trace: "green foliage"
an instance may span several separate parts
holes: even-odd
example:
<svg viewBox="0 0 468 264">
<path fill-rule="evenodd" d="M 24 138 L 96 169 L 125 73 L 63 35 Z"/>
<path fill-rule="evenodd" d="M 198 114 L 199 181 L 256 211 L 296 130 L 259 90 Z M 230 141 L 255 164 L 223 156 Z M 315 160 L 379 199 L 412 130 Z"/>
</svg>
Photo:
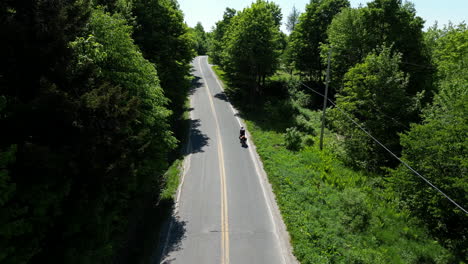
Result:
<svg viewBox="0 0 468 264">
<path fill-rule="evenodd" d="M 52 3 L 38 1 L 11 5 L 16 10 L 1 27 L 11 30 L 6 47 L 5 61 L 0 62 L 0 75 L 2 79 L 0 121 L 2 135 L 0 145 L 0 183 L 2 208 L 0 220 L 0 245 L 3 249 L 0 255 L 1 263 L 111 263 L 117 247 L 126 235 L 129 208 L 150 194 L 158 196 L 168 153 L 176 143 L 167 123 L 170 111 L 165 107 L 168 101 L 164 96 L 153 64 L 144 59 L 139 49 L 133 42 L 131 28 L 121 14 L 109 15 L 101 9 L 94 10 L 89 18 L 89 6 L 86 1 L 68 2 L 56 1 Z"/>
<path fill-rule="evenodd" d="M 423 39 L 422 29 L 424 22 L 421 18 L 416 16 L 416 12 L 413 5 L 408 2 L 404 3 L 400 0 L 376 0 L 368 3 L 366 7 L 345 10 L 333 20 L 328 30 L 329 45 L 322 45 L 322 55 L 325 61 L 328 52 L 329 46 L 333 47 L 331 68 L 332 88 L 340 91 L 344 85 L 344 74 L 357 63 L 361 63 L 368 54 L 381 45 L 392 45 L 393 50 L 402 54 L 401 65 L 402 71 L 409 74 L 409 84 L 407 88 L 407 93 L 414 96 L 419 92 L 425 91 L 426 101 L 430 98 L 432 90 L 432 75 L 434 70 L 430 63 Z M 416 120 L 415 115 L 411 119 Z"/>
<path fill-rule="evenodd" d="M 307 74 L 312 79 L 318 81 L 322 80 L 324 67 L 320 54 L 320 44 L 327 42 L 327 29 L 333 18 L 337 14 L 344 8 L 349 6 L 349 0 L 315 0 L 306 5 L 306 10 L 299 18 L 299 22 L 296 26 L 290 37 L 290 48 L 291 56 L 297 69 Z"/>
<path fill-rule="evenodd" d="M 412 124 L 410 132 L 401 135 L 401 143 L 403 147 L 403 159 L 430 181 L 466 209 L 468 202 L 468 180 L 467 176 L 468 168 L 467 158 L 468 154 L 468 84 L 468 70 L 464 65 L 467 54 L 457 53 L 461 49 L 466 49 L 466 42 L 467 32 L 466 27 L 463 25 L 458 28 L 446 28 L 447 32 L 443 33 L 436 41 L 436 45 L 433 54 L 434 59 L 439 68 L 439 92 L 435 97 L 432 105 L 424 110 L 422 124 Z M 468 220 L 468 216 L 429 186 L 405 167 L 401 166 L 392 173 L 392 187 L 399 192 L 406 205 L 416 215 L 422 219 L 439 239 L 449 248 L 454 251 L 457 257 L 453 262 L 467 262 L 468 253 L 467 246 L 468 229 L 465 224 Z"/>
<path fill-rule="evenodd" d="M 318 136 L 307 135 L 302 138 L 302 148 L 297 151 L 287 150 L 287 137 L 283 134 L 285 125 L 294 126 L 294 120 L 305 120 L 313 131 L 318 130 L 321 124 L 321 112 L 315 111 L 301 107 L 292 94 L 300 88 L 294 80 L 284 84 L 288 86 L 291 93 L 290 99 L 275 100 L 267 98 L 266 106 L 256 108 L 250 111 L 242 112 L 263 163 L 289 233 L 291 237 L 295 255 L 301 263 L 452 263 L 450 253 L 428 235 L 428 230 L 420 225 L 418 221 L 411 216 L 409 211 L 399 208 L 402 201 L 389 189 L 385 187 L 385 181 L 378 176 L 355 171 L 348 168 L 340 161 L 337 155 L 341 155 L 341 138 L 325 128 L 324 150 L 320 151 L 317 146 L 306 146 L 305 140 L 318 141 Z M 281 117 L 275 113 L 283 110 L 284 102 L 288 102 L 294 108 L 289 115 Z M 386 49 L 386 56 L 391 58 L 389 64 L 393 65 L 398 59 L 398 55 L 390 56 L 390 50 Z M 373 60 L 379 61 L 384 55 L 374 55 Z M 297 134 L 299 129 L 293 128 L 288 130 Z M 241 111 L 245 106 L 239 105 Z"/>
<path fill-rule="evenodd" d="M 173 199 L 177 191 L 179 184 L 183 168 L 182 167 L 182 160 L 177 160 L 173 162 L 173 163 L 168 169 L 164 175 L 163 185 L 164 185 L 162 189 L 160 199 L 163 200 L 169 200 Z"/>
<path fill-rule="evenodd" d="M 295 28 L 299 21 L 299 18 L 301 14 L 295 7 L 294 5 L 293 8 L 293 9 L 287 18 L 286 27 L 289 32 L 293 32 Z"/>
<path fill-rule="evenodd" d="M 418 223 L 405 211 L 397 211 L 396 206 L 397 200 L 388 192 L 382 189 L 377 179 L 351 170 L 343 166 L 329 149 L 331 145 L 327 144 L 324 152 L 315 147 L 305 147 L 299 151 L 292 152 L 286 149 L 286 139 L 273 129 L 266 129 L 262 120 L 269 117 L 269 112 L 258 110 L 255 114 L 246 116 L 248 127 L 262 160 L 290 235 L 295 255 L 301 263 L 449 263 L 448 252 L 428 236 L 425 229 L 418 227 Z M 326 132 L 326 142 L 331 142 L 334 136 Z M 320 112 L 313 112 L 314 120 L 320 120 Z"/>
<path fill-rule="evenodd" d="M 362 62 L 373 47 L 367 44 L 368 41 L 366 37 L 366 27 L 363 14 L 363 9 L 345 8 L 333 20 L 328 29 L 328 39 L 331 46 L 333 46 L 331 61 L 331 88 L 338 91 L 342 89 L 343 85 L 343 78 L 347 71 L 356 64 Z M 324 60 L 328 53 L 329 47 L 322 45 L 322 55 Z"/>
<path fill-rule="evenodd" d="M 21 233 L 26 231 L 28 226 L 22 221 L 12 221 L 9 219 L 9 215 L 17 215 L 26 209 L 20 206 L 9 208 L 5 210 L 7 203 L 12 201 L 12 199 L 16 190 L 16 185 L 12 180 L 9 174 L 8 165 L 14 163 L 17 148 L 14 144 L 5 150 L 0 150 L 0 206 L 2 209 L 2 214 L 0 214 L 0 222 L 2 226 L 0 230 L 0 236 L 3 238 L 0 241 L 0 245 L 2 249 L 0 253 L 0 262 L 9 262 L 13 263 L 14 261 L 21 262 L 27 261 L 35 252 L 31 252 L 22 256 L 11 256 L 18 250 L 12 242 L 17 236 L 21 235 Z M 1 107 L 0 112 L 1 114 Z"/>
<path fill-rule="evenodd" d="M 3 1 L 0 5 L 0 28 L 2 32 L 2 41 L 0 45 L 0 128 L 0 195 L 1 199 L 0 224 L 0 263 L 30 263 L 32 258 L 37 256 L 47 249 L 44 245 L 53 250 L 58 244 L 49 234 L 53 232 L 57 219 L 64 211 L 62 204 L 69 192 L 70 178 L 66 176 L 74 172 L 66 168 L 73 165 L 68 158 L 73 155 L 67 142 L 76 139 L 71 132 L 73 105 L 67 97 L 67 93 L 78 87 L 67 83 L 67 69 L 72 55 L 67 43 L 83 32 L 89 13 L 89 1 Z"/>
<path fill-rule="evenodd" d="M 293 115 L 294 111 L 294 109 L 289 100 L 270 100 L 265 103 L 264 106 L 265 111 L 269 112 L 272 119 L 272 122 L 281 122 L 289 118 Z"/>
<path fill-rule="evenodd" d="M 208 43 L 207 34 L 206 34 L 202 25 L 199 21 L 193 30 L 192 28 L 192 33 L 194 38 L 195 46 L 195 51 L 196 51 L 198 55 L 206 55 L 208 50 Z"/>
<path fill-rule="evenodd" d="M 238 13 L 230 20 L 230 25 L 224 36 L 223 41 L 225 45 L 222 64 L 226 72 L 230 75 L 231 79 L 241 82 L 241 87 L 247 90 L 252 102 L 254 102 L 256 94 L 261 93 L 262 84 L 264 86 L 266 76 L 272 75 L 275 71 L 277 66 L 279 54 L 279 39 L 280 35 L 278 19 L 278 14 L 279 8 L 274 4 L 262 0 L 258 0 L 249 7 Z"/>
<path fill-rule="evenodd" d="M 407 118 L 414 104 L 405 93 L 408 80 L 398 68 L 402 57 L 398 54 L 392 54 L 389 48 L 383 47 L 379 54 L 373 53 L 367 56 L 363 63 L 357 65 L 349 70 L 345 77 L 345 86 L 343 90 L 337 97 L 337 107 L 342 109 L 364 128 L 391 150 L 398 153 L 400 149 L 398 133 L 403 131 L 407 124 Z M 393 158 L 384 150 L 352 123 L 338 109 L 333 109 L 330 116 L 334 123 L 333 126 L 337 132 L 344 136 L 346 149 L 352 163 L 356 166 L 377 172 L 381 166 L 391 166 L 394 162 Z"/>
<path fill-rule="evenodd" d="M 186 79 L 190 72 L 190 64 L 195 54 L 194 43 L 188 27 L 184 22 L 183 14 L 175 0 L 135 0 L 133 3 L 133 13 L 136 18 L 136 24 L 135 31 L 133 35 L 136 43 L 140 48 L 145 58 L 156 65 L 161 86 L 165 95 L 169 100 L 168 108 L 172 110 L 173 114 L 170 119 L 172 129 L 178 131 L 177 139 L 182 140 L 184 132 L 179 131 L 180 121 L 184 111 L 184 104 L 190 82 Z"/>
<path fill-rule="evenodd" d="M 425 34 L 425 39 L 428 47 L 432 55 L 432 59 L 438 70 L 437 73 L 439 81 L 447 78 L 452 74 L 457 74 L 458 70 L 463 70 L 467 67 L 466 63 L 468 56 L 468 32 L 466 24 L 463 23 L 456 26 L 450 24 L 441 29 L 437 28 L 437 24 L 429 29 Z"/>
<path fill-rule="evenodd" d="M 306 147 L 309 146 L 313 146 L 315 142 L 315 136 L 311 135 L 305 135 L 302 139 L 302 146 Z"/>
<path fill-rule="evenodd" d="M 301 146 L 301 133 L 294 127 L 290 127 L 292 128 L 287 128 L 285 134 L 284 133 L 284 138 L 285 144 L 287 149 L 295 151 L 299 150 Z"/>
<path fill-rule="evenodd" d="M 236 10 L 231 8 L 226 8 L 223 16 L 223 20 L 217 22 L 214 31 L 213 29 L 213 34 L 209 54 L 213 61 L 213 64 L 220 65 L 222 64 L 222 55 L 224 48 L 224 37 L 230 25 L 231 20 L 236 14 Z"/>
</svg>

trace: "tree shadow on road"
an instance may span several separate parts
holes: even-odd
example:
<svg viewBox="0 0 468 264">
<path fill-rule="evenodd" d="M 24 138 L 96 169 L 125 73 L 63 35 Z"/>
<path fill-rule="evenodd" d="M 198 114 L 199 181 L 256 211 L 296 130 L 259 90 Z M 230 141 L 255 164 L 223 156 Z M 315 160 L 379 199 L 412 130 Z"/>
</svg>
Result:
<svg viewBox="0 0 468 264">
<path fill-rule="evenodd" d="M 214 97 L 223 101 L 228 102 L 229 102 L 228 98 L 224 92 L 222 92 L 215 94 Z"/>
<path fill-rule="evenodd" d="M 192 78 L 191 86 L 189 90 L 189 95 L 193 95 L 196 91 L 198 88 L 202 87 L 203 83 L 202 85 L 201 78 L 197 76 L 194 76 L 193 80 Z"/>
<path fill-rule="evenodd" d="M 169 258 L 169 253 L 178 251 L 182 249 L 181 247 L 182 241 L 186 236 L 186 226 L 187 222 L 180 219 L 180 217 L 174 214 L 174 205 L 173 201 L 166 201 L 165 207 L 169 206 L 173 209 L 171 209 L 170 217 L 167 218 L 162 225 L 162 229 L 160 233 L 159 238 L 158 245 L 151 258 L 147 263 L 154 264 L 167 263 L 171 263 L 175 260 L 174 257 Z"/>
<path fill-rule="evenodd" d="M 151 264 L 167 264 L 171 263 L 175 261 L 175 257 L 169 257 L 169 253 L 178 251 L 182 249 L 181 245 L 182 241 L 186 236 L 186 222 L 180 220 L 178 216 L 172 215 L 170 221 L 170 229 L 168 233 L 168 237 L 165 237 L 166 240 L 162 242 L 162 246 L 161 251 L 158 259 Z"/>
<path fill-rule="evenodd" d="M 190 120 L 190 145 L 188 149 L 188 153 L 186 154 L 192 154 L 197 153 L 204 152 L 204 148 L 205 146 L 209 146 L 209 139 L 210 139 L 206 134 L 202 133 L 200 129 L 199 128 L 201 124 L 200 123 L 200 119 L 191 120 L 193 119 Z"/>
</svg>

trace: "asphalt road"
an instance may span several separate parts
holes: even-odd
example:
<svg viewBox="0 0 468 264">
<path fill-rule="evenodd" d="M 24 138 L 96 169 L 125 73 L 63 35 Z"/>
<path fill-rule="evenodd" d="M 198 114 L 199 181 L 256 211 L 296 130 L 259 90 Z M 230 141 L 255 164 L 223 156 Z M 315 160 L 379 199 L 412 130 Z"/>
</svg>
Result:
<svg viewBox="0 0 468 264">
<path fill-rule="evenodd" d="M 249 139 L 246 147 L 242 147 L 238 139 L 239 129 L 243 122 L 238 118 L 223 92 L 219 81 L 208 65 L 206 56 L 201 56 L 194 59 L 193 63 L 195 80 L 190 94 L 191 108 L 191 129 L 187 149 L 188 155 L 184 162 L 184 175 L 178 191 L 175 210 L 157 262 L 168 263 L 236 264 L 263 263 L 271 264 L 296 262 L 291 253 L 288 236 L 282 221 L 269 184 L 255 150 Z"/>
</svg>

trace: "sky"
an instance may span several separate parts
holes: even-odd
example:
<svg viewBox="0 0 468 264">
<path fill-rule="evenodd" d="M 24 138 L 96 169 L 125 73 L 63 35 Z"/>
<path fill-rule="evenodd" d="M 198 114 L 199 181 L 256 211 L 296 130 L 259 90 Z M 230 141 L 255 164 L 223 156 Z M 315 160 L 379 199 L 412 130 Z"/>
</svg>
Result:
<svg viewBox="0 0 468 264">
<path fill-rule="evenodd" d="M 191 27 L 195 26 L 197 22 L 201 22 L 206 32 L 210 31 L 217 21 L 221 20 L 226 7 L 230 7 L 239 10 L 249 6 L 254 0 L 177 0 L 184 14 L 186 23 Z M 455 24 L 464 21 L 468 23 L 468 0 L 411 0 L 415 5 L 417 15 L 421 17 L 426 21 L 425 26 L 426 29 L 438 21 L 439 26 L 445 25 L 450 21 Z M 281 28 L 283 32 L 286 32 L 285 23 L 287 17 L 291 12 L 294 5 L 301 13 L 305 10 L 305 7 L 309 0 L 272 0 L 281 7 L 283 16 L 283 22 Z M 350 0 L 351 7 L 357 7 L 361 4 L 365 6 L 371 0 Z"/>
</svg>

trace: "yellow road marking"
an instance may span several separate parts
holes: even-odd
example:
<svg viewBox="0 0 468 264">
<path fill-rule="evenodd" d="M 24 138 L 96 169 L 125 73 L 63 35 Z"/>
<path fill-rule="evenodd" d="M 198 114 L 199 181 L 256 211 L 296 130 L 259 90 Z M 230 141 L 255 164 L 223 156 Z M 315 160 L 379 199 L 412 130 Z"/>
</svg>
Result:
<svg viewBox="0 0 468 264">
<path fill-rule="evenodd" d="M 206 81 L 204 86 L 206 90 L 209 99 L 212 112 L 213 113 L 216 126 L 217 142 L 217 146 L 220 172 L 221 188 L 221 250 L 222 248 L 221 257 L 221 264 L 229 264 L 229 237 L 228 214 L 227 195 L 226 180 L 225 171 L 223 150 L 222 143 L 220 135 L 221 135 L 218 120 L 213 101 L 207 82 Z M 199 57 L 199 67 L 203 78 L 204 76 Z"/>
</svg>

